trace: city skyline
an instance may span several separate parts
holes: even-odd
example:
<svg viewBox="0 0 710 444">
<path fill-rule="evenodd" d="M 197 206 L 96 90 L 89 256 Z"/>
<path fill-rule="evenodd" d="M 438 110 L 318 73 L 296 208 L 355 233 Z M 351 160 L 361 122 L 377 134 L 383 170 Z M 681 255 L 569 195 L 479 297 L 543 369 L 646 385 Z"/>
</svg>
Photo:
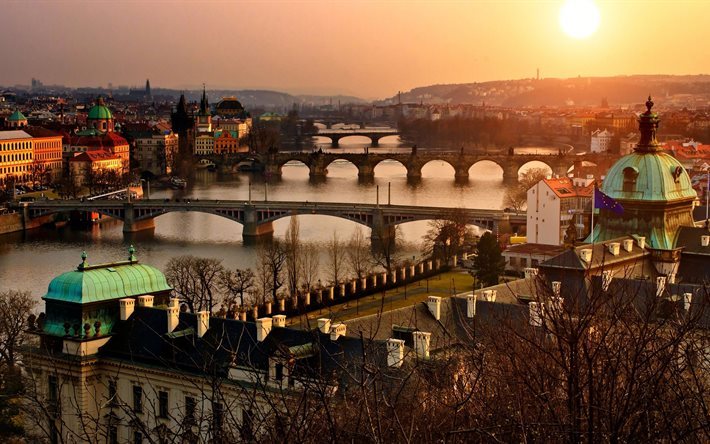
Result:
<svg viewBox="0 0 710 444">
<path fill-rule="evenodd" d="M 60 3 L 38 2 L 9 2 L 0 21 L 0 49 L 6 60 L 0 84 L 26 84 L 34 76 L 45 83 L 72 86 L 140 85 L 143 78 L 150 78 L 155 88 L 194 88 L 203 82 L 215 88 L 269 89 L 298 94 L 348 94 L 368 98 L 384 98 L 420 86 L 447 83 L 462 83 L 535 77 L 538 67 L 542 77 L 606 76 L 640 74 L 700 74 L 710 72 L 709 49 L 693 45 L 702 38 L 702 18 L 707 7 L 699 2 L 681 2 L 625 3 L 597 2 L 601 20 L 597 31 L 582 40 L 568 36 L 557 21 L 562 2 L 513 2 L 516 11 L 511 12 L 511 2 L 447 3 L 443 7 L 433 3 L 368 2 L 327 4 L 322 2 L 222 3 L 181 3 L 169 9 L 166 4 L 119 2 L 109 5 L 92 5 L 74 1 Z M 675 54 L 673 64 L 660 65 L 662 54 Z M 667 32 L 673 23 L 684 23 L 683 32 Z M 634 36 L 649 36 L 648 43 L 640 45 Z M 203 28 L 204 32 L 182 32 L 178 30 Z M 34 22 L 29 39 L 27 27 Z"/>
</svg>

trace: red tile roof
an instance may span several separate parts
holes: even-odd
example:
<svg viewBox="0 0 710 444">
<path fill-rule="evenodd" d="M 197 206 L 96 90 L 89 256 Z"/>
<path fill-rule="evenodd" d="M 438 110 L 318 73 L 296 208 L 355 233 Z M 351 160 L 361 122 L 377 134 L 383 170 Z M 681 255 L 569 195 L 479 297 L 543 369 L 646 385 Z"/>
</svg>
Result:
<svg viewBox="0 0 710 444">
<path fill-rule="evenodd" d="M 576 187 L 571 178 L 558 178 L 544 179 L 544 181 L 558 197 L 562 198 L 575 197 L 591 197 L 593 190 L 594 183 L 592 183 L 586 187 Z"/>
<path fill-rule="evenodd" d="M 120 157 L 109 152 L 101 149 L 97 149 L 95 150 L 89 150 L 76 155 L 69 160 L 71 162 L 93 162 L 111 160 L 120 159 Z"/>
</svg>

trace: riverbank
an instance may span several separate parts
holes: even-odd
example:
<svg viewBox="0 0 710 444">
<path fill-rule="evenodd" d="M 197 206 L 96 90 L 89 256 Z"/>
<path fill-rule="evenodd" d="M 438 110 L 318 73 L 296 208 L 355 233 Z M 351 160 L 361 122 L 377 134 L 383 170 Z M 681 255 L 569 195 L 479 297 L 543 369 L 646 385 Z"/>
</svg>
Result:
<svg viewBox="0 0 710 444">
<path fill-rule="evenodd" d="M 56 218 L 56 214 L 48 215 L 35 218 L 23 222 L 22 214 L 18 212 L 13 212 L 15 213 L 0 214 L 0 235 L 32 229 L 38 228 L 44 225 L 54 223 Z"/>
</svg>

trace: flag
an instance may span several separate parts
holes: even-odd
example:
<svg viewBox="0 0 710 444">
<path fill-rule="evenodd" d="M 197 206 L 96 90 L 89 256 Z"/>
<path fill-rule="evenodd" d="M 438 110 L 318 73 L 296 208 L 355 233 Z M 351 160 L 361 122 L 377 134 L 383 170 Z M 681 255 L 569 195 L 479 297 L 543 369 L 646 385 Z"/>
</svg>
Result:
<svg viewBox="0 0 710 444">
<path fill-rule="evenodd" d="M 622 206 L 616 201 L 612 198 L 608 196 L 595 187 L 594 192 L 594 209 L 606 209 L 610 210 L 616 214 L 622 214 L 624 210 Z"/>
</svg>

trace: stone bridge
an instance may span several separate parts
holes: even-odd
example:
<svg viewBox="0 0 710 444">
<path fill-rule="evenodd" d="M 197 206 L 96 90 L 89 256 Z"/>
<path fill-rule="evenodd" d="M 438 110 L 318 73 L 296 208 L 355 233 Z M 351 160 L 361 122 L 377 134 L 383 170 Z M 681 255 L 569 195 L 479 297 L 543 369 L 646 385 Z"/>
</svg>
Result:
<svg viewBox="0 0 710 444">
<path fill-rule="evenodd" d="M 358 129 L 324 129 L 320 130 L 316 133 L 309 135 L 312 136 L 325 137 L 331 139 L 331 147 L 335 148 L 339 147 L 339 141 L 345 137 L 356 136 L 361 136 L 368 137 L 371 141 L 371 147 L 378 147 L 380 139 L 388 136 L 399 135 L 399 131 L 397 129 L 387 128 L 360 128 Z"/>
<path fill-rule="evenodd" d="M 266 201 L 195 200 L 183 199 L 176 201 L 154 199 L 129 202 L 110 200 L 56 200 L 29 202 L 18 204 L 26 221 L 54 213 L 78 211 L 98 213 L 124 221 L 123 231 L 129 233 L 155 228 L 154 219 L 164 214 L 175 212 L 202 212 L 223 217 L 243 225 L 243 236 L 246 241 L 273 233 L 272 221 L 295 215 L 325 215 L 346 219 L 366 226 L 372 229 L 371 237 L 375 240 L 391 239 L 396 225 L 413 221 L 443 219 L 464 216 L 470 224 L 497 232 L 500 223 L 505 222 L 515 226 L 525 226 L 526 218 L 524 213 L 510 213 L 500 210 L 462 209 L 401 205 L 386 205 L 361 203 L 309 202 Z"/>
<path fill-rule="evenodd" d="M 379 153 L 287 152 L 265 155 L 232 155 L 226 158 L 214 158 L 215 163 L 235 164 L 246 159 L 261 163 L 267 176 L 280 176 L 285 163 L 296 161 L 305 164 L 309 169 L 310 176 L 316 178 L 327 177 L 328 165 L 338 160 L 345 160 L 357 167 L 359 177 L 363 179 L 373 179 L 375 167 L 381 162 L 391 160 L 401 163 L 407 170 L 407 178 L 416 180 L 421 178 L 423 166 L 432 161 L 441 160 L 452 166 L 457 180 L 467 180 L 469 176 L 469 169 L 478 162 L 491 161 L 502 168 L 504 181 L 517 182 L 520 169 L 529 162 L 535 161 L 543 163 L 552 169 L 553 174 L 564 176 L 577 161 L 588 161 L 603 167 L 613 159 L 607 155 L 592 154 L 578 155 L 535 155 L 516 155 L 476 153 L 469 153 L 434 151 L 428 151 L 424 153 Z"/>
</svg>

